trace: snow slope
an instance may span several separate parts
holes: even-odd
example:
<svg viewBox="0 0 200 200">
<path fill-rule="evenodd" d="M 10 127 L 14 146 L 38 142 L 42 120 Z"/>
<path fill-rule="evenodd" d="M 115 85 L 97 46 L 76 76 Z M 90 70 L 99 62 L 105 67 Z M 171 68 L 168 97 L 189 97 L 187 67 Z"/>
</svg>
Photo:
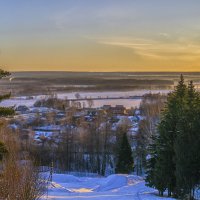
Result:
<svg viewBox="0 0 200 200">
<path fill-rule="evenodd" d="M 151 188 L 146 187 L 143 179 L 140 177 L 132 175 L 112 175 L 105 178 L 98 177 L 94 178 L 84 177 L 76 177 L 71 175 L 61 174 L 53 174 L 53 183 L 49 186 L 48 193 L 43 196 L 41 200 L 49 199 L 50 200 L 74 200 L 78 199 L 101 200 L 162 200 L 169 200 L 171 199 L 166 197 L 162 198 L 157 196 L 157 191 Z"/>
</svg>

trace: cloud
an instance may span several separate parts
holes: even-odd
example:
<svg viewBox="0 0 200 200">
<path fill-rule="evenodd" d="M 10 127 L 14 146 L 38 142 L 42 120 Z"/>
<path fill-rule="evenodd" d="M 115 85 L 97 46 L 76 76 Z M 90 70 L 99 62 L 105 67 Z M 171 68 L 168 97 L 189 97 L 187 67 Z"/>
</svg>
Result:
<svg viewBox="0 0 200 200">
<path fill-rule="evenodd" d="M 165 38 L 169 38 L 171 36 L 167 33 L 162 32 L 158 34 L 160 36 Z"/>
<path fill-rule="evenodd" d="M 187 38 L 181 37 L 171 42 L 167 42 L 164 40 L 162 41 L 150 39 L 137 38 L 137 39 L 126 38 L 126 39 L 118 37 L 119 38 L 101 38 L 103 39 L 98 38 L 96 42 L 100 44 L 107 45 L 109 45 L 123 48 L 127 48 L 133 50 L 135 54 L 139 55 L 141 57 L 148 59 L 157 59 L 161 60 L 174 59 L 185 61 L 187 61 L 200 58 L 200 46 L 198 45 L 191 44 L 190 40 L 185 39 Z M 164 37 L 169 37 L 169 34 L 163 33 L 158 33 Z"/>
<path fill-rule="evenodd" d="M 139 49 L 144 47 L 147 46 L 151 46 L 154 44 L 139 43 L 134 43 L 120 42 L 107 42 L 102 41 L 98 43 L 109 45 L 118 46 L 119 46 L 123 47 L 136 49 L 139 48 Z"/>
</svg>

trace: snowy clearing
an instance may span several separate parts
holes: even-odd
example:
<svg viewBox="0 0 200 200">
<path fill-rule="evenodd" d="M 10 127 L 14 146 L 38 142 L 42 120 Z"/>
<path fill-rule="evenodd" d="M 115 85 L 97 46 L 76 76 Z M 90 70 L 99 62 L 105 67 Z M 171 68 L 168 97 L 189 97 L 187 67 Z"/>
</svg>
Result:
<svg viewBox="0 0 200 200">
<path fill-rule="evenodd" d="M 53 174 L 53 181 L 48 190 L 48 194 L 46 194 L 40 199 L 43 200 L 47 199 L 52 200 L 73 200 L 77 199 L 104 200 L 108 200 L 106 199 L 113 200 L 160 200 L 158 199 L 167 200 L 173 199 L 171 198 L 164 197 L 162 198 L 157 196 L 157 191 L 151 188 L 145 186 L 144 180 L 140 177 L 132 175 L 111 175 L 106 178 L 98 177 L 94 178 L 86 177 L 76 177 L 72 175 L 60 174 Z"/>
</svg>

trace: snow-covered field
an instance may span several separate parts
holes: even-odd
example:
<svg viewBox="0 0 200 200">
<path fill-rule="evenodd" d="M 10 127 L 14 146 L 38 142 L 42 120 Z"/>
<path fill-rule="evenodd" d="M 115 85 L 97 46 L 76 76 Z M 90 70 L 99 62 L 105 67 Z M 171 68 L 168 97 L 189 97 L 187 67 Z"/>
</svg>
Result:
<svg viewBox="0 0 200 200">
<path fill-rule="evenodd" d="M 167 200 L 173 199 L 165 197 L 162 198 L 157 196 L 157 191 L 151 188 L 145 186 L 144 180 L 140 177 L 132 175 L 111 175 L 106 178 L 98 177 L 93 178 L 87 177 L 77 177 L 72 175 L 58 174 L 53 174 L 53 181 L 48 190 L 48 194 L 46 194 L 40 199 L 43 200 L 47 199 L 52 200 L 74 200 L 79 199 L 102 200 L 161 200 Z"/>
</svg>

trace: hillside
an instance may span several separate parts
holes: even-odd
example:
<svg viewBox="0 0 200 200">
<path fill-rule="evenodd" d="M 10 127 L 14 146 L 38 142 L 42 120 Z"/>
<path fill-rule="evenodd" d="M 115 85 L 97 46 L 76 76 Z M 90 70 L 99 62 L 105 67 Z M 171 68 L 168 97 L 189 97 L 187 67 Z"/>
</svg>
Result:
<svg viewBox="0 0 200 200">
<path fill-rule="evenodd" d="M 146 187 L 143 178 L 137 176 L 131 175 L 112 175 L 105 178 L 99 177 L 77 177 L 72 175 L 58 174 L 53 174 L 53 181 L 50 185 L 48 190 L 48 194 L 44 195 L 41 200 L 49 199 L 54 200 L 84 199 L 97 200 L 108 200 L 106 199 L 113 200 L 158 200 L 160 199 L 165 200 L 169 200 L 172 198 L 162 198 L 157 196 L 157 191 L 151 188 Z"/>
</svg>

